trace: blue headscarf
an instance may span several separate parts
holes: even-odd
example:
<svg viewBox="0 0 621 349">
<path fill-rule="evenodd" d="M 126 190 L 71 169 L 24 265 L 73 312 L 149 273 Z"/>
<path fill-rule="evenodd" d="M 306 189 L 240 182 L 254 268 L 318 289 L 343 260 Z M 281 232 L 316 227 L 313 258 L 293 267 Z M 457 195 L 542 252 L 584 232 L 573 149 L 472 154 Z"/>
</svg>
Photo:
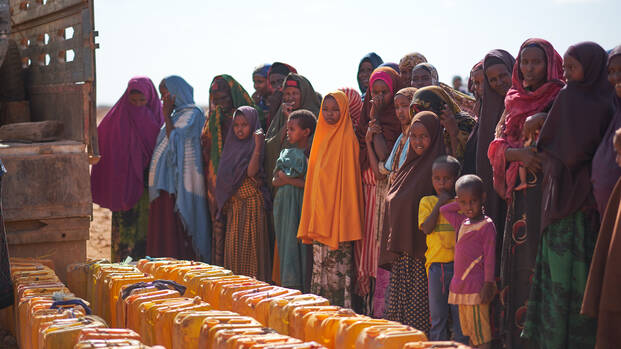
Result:
<svg viewBox="0 0 621 349">
<path fill-rule="evenodd" d="M 367 54 L 361 59 L 359 63 L 358 72 L 360 71 L 360 66 L 361 66 L 363 62 L 367 61 L 368 62 L 372 65 L 373 69 L 371 70 L 373 70 L 382 64 L 383 62 L 382 58 L 380 56 L 373 52 Z M 359 88 L 361 92 L 363 98 L 366 92 L 366 88 L 362 88 L 364 87 L 359 83 Z"/>
<path fill-rule="evenodd" d="M 177 76 L 170 76 L 164 79 L 164 83 L 170 94 L 175 96 L 174 110 L 171 116 L 174 128 L 169 137 L 166 136 L 166 127 L 162 127 L 158 136 L 151 164 L 149 175 L 149 193 L 151 202 L 159 196 L 159 190 L 175 195 L 175 210 L 178 211 L 185 228 L 191 237 L 194 250 L 201 260 L 209 262 L 211 247 L 211 224 L 207 204 L 203 163 L 201 154 L 200 135 L 206 119 L 202 110 L 194 104 L 193 89 L 185 80 Z"/>
<path fill-rule="evenodd" d="M 265 78 L 269 77 L 268 76 L 268 73 L 272 65 L 267 63 L 260 66 L 256 67 L 254 71 L 253 70 L 253 75 L 259 75 Z"/>
<path fill-rule="evenodd" d="M 389 67 L 393 69 L 398 73 L 400 73 L 399 65 L 397 63 L 391 62 L 384 62 L 378 67 Z"/>
</svg>

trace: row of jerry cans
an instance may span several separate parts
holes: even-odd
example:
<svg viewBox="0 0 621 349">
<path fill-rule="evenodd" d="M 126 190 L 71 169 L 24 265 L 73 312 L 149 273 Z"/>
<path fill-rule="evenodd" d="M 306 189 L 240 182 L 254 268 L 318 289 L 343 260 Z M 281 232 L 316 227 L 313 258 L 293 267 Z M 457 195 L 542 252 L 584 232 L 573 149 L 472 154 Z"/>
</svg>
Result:
<svg viewBox="0 0 621 349">
<path fill-rule="evenodd" d="M 401 348 L 407 345 L 413 348 L 435 345 L 464 348 L 458 344 L 451 342 L 428 342 L 424 333 L 413 328 L 396 322 L 359 315 L 350 310 L 330 305 L 325 298 L 309 294 L 302 295 L 299 291 L 271 285 L 246 276 L 234 275 L 226 269 L 201 263 L 163 258 L 138 261 L 137 268 L 158 278 L 168 278 L 174 280 L 187 287 L 187 295 L 200 297 L 219 311 L 232 311 L 235 316 L 242 316 L 231 321 L 242 321 L 241 325 L 250 327 L 257 331 L 250 319 L 254 319 L 262 326 L 271 328 L 281 335 L 290 336 L 299 340 L 331 348 Z M 200 314 L 193 316 L 188 313 L 182 313 L 175 318 L 174 330 L 182 332 L 184 328 L 191 333 L 184 336 L 179 333 L 172 338 L 196 338 L 202 325 Z M 173 348 L 194 347 L 186 343 L 174 343 Z M 208 336 L 203 341 L 215 345 L 219 342 Z"/>
</svg>

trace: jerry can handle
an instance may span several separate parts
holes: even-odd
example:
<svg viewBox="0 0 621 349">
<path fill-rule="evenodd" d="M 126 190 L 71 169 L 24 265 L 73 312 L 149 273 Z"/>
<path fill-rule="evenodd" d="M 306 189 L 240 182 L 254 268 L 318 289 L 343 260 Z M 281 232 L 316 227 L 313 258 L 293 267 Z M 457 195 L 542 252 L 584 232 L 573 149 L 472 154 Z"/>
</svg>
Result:
<svg viewBox="0 0 621 349">
<path fill-rule="evenodd" d="M 82 299 L 70 299 L 72 300 L 57 301 L 53 303 L 50 307 L 50 309 L 57 309 L 62 306 L 74 305 L 78 305 L 82 307 L 85 311 L 87 316 L 92 314 L 91 310 L 88 306 Z"/>
</svg>

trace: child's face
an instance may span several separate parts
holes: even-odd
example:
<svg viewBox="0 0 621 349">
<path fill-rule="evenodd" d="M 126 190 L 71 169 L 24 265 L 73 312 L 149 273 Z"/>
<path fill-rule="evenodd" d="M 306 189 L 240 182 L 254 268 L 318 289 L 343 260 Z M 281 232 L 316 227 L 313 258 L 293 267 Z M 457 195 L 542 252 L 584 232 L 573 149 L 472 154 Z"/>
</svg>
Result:
<svg viewBox="0 0 621 349">
<path fill-rule="evenodd" d="M 575 58 L 570 55 L 566 54 L 564 56 L 563 62 L 564 76 L 567 82 L 579 82 L 584 80 L 584 72 L 582 64 Z"/>
<path fill-rule="evenodd" d="M 608 80 L 613 86 L 618 97 L 621 98 L 621 55 L 617 55 L 611 59 L 610 63 L 608 66 Z"/>
<path fill-rule="evenodd" d="M 445 164 L 437 164 L 432 169 L 432 183 L 435 191 L 438 195 L 442 192 L 452 193 L 454 191 L 454 187 L 456 179 L 455 177 L 454 170 L 449 165 Z"/>
<path fill-rule="evenodd" d="M 283 91 L 283 102 L 288 103 L 292 105 L 292 110 L 296 110 L 300 108 L 301 104 L 301 92 L 298 88 L 294 87 L 286 87 Z"/>
<path fill-rule="evenodd" d="M 341 115 L 339 107 L 337 101 L 331 96 L 329 95 L 325 97 L 322 106 L 322 114 L 325 120 L 328 124 L 333 125 L 337 123 L 340 119 Z"/>
<path fill-rule="evenodd" d="M 483 85 L 485 76 L 482 69 L 480 69 L 472 73 L 473 87 L 475 96 L 482 97 L 483 95 Z"/>
<path fill-rule="evenodd" d="M 380 80 L 375 80 L 372 87 L 371 88 L 371 96 L 373 99 L 380 98 L 382 99 L 382 105 L 386 105 L 390 103 L 391 96 L 392 92 L 384 81 Z"/>
<path fill-rule="evenodd" d="M 480 218 L 482 214 L 482 206 L 485 199 L 485 193 L 480 193 L 473 188 L 466 187 L 461 189 L 457 191 L 457 201 L 461 211 L 464 215 L 470 219 Z"/>
<path fill-rule="evenodd" d="M 147 102 L 147 99 L 144 94 L 138 91 L 131 91 L 129 95 L 129 102 L 133 105 L 138 107 L 145 106 Z"/>
<path fill-rule="evenodd" d="M 309 136 L 310 130 L 308 129 L 302 129 L 299 124 L 298 120 L 287 120 L 287 138 L 289 143 L 294 144 L 298 144 Z"/>
<path fill-rule="evenodd" d="M 423 155 L 429 146 L 431 142 L 431 138 L 428 131 L 424 125 L 419 122 L 415 122 L 410 128 L 410 133 L 409 137 L 410 141 L 410 149 L 420 156 Z"/>
<path fill-rule="evenodd" d="M 408 126 L 411 121 L 410 112 L 410 100 L 405 96 L 399 94 L 394 97 L 394 103 L 396 115 L 402 126 Z"/>
<path fill-rule="evenodd" d="M 486 69 L 486 73 L 488 82 L 490 86 L 495 92 L 501 96 L 505 96 L 510 88 L 512 83 L 511 73 L 504 64 L 494 64 Z"/>
<path fill-rule="evenodd" d="M 547 68 L 546 57 L 544 51 L 538 47 L 527 47 L 522 50 L 519 64 L 519 68 L 522 74 L 525 87 L 529 87 L 534 90 L 541 86 L 546 81 L 547 75 Z"/>
<path fill-rule="evenodd" d="M 419 68 L 420 69 L 413 70 L 411 77 L 411 86 L 419 89 L 428 86 L 432 85 L 432 80 L 431 73 L 425 69 Z"/>
<path fill-rule="evenodd" d="M 370 76 L 373 70 L 373 68 L 372 64 L 368 61 L 364 61 L 360 66 L 358 74 L 358 80 L 359 84 L 365 88 L 368 88 Z"/>
<path fill-rule="evenodd" d="M 235 114 L 233 121 L 233 131 L 236 136 L 239 140 L 243 140 L 248 138 L 250 136 L 251 130 L 250 126 L 245 115 L 240 112 Z"/>
<path fill-rule="evenodd" d="M 254 74 L 253 77 L 253 81 L 255 90 L 261 95 L 264 96 L 268 94 L 269 92 L 268 82 L 266 78 L 258 74 Z"/>
</svg>

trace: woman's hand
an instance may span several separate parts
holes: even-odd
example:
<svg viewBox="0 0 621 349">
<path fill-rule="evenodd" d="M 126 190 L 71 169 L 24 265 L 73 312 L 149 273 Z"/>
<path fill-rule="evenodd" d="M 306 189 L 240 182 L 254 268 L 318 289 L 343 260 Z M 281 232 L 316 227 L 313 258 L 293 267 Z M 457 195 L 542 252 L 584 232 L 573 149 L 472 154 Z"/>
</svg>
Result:
<svg viewBox="0 0 621 349">
<path fill-rule="evenodd" d="M 447 105 L 445 104 L 441 112 L 438 116 L 440 120 L 442 125 L 446 130 L 451 138 L 456 137 L 459 131 L 458 127 L 457 122 L 453 113 L 449 109 Z"/>
<path fill-rule="evenodd" d="M 287 102 L 283 102 L 282 105 L 283 114 L 285 115 L 286 119 L 287 121 L 289 117 L 293 110 L 293 103 Z"/>
<path fill-rule="evenodd" d="M 383 109 L 385 103 L 384 102 L 384 98 L 383 94 L 379 94 L 374 97 L 370 100 L 371 104 L 371 118 L 373 119 L 377 119 L 377 113 Z"/>
<path fill-rule="evenodd" d="M 373 136 L 376 134 L 381 134 L 382 131 L 380 126 L 377 124 L 377 120 L 376 119 L 372 119 L 369 123 L 368 125 L 367 132 L 365 136 L 365 141 L 369 143 L 373 141 Z"/>
<path fill-rule="evenodd" d="M 537 113 L 527 118 L 522 129 L 522 135 L 524 139 L 529 139 L 536 140 L 538 132 L 540 131 L 547 117 L 547 113 Z"/>
<path fill-rule="evenodd" d="M 169 93 L 163 97 L 163 106 L 162 110 L 165 117 L 169 119 L 172 114 L 173 109 L 174 111 L 174 104 L 176 97 L 176 96 Z"/>
<path fill-rule="evenodd" d="M 522 163 L 524 167 L 536 172 L 542 169 L 543 158 L 542 154 L 537 152 L 535 148 L 510 148 L 506 150 L 505 156 L 508 162 L 512 162 L 517 161 Z"/>
</svg>

